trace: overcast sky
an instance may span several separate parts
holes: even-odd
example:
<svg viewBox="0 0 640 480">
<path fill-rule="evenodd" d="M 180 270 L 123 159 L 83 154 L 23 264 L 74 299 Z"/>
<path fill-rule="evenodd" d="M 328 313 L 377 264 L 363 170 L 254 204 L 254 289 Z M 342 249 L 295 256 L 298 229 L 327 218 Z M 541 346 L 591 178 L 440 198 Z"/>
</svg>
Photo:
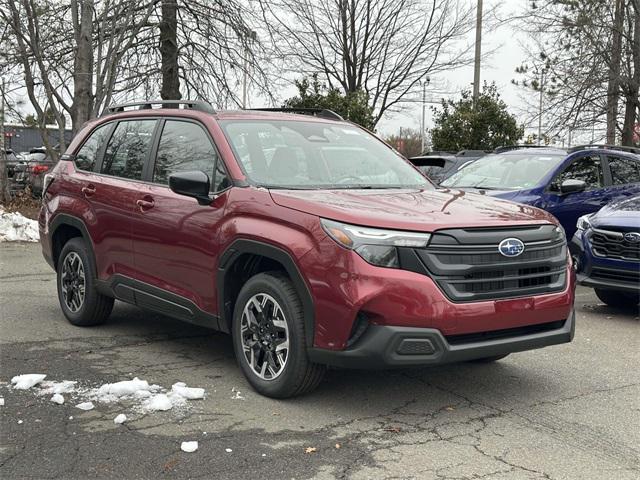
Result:
<svg viewBox="0 0 640 480">
<path fill-rule="evenodd" d="M 511 113 L 516 114 L 526 108 L 522 96 L 527 95 L 535 95 L 535 93 L 526 91 L 521 88 L 511 84 L 511 80 L 517 77 L 514 71 L 525 59 L 525 53 L 520 42 L 527 39 L 523 36 L 518 34 L 514 26 L 508 22 L 490 32 L 485 32 L 482 41 L 482 48 L 484 52 L 496 51 L 491 57 L 484 60 L 481 66 L 481 82 L 495 82 L 502 97 L 509 107 Z M 421 105 L 417 104 L 405 112 L 386 116 L 378 125 L 379 132 L 384 135 L 397 132 L 400 127 L 408 127 L 419 129 L 421 113 Z M 453 93 L 454 98 L 459 97 L 459 92 L 463 89 L 471 89 L 473 80 L 473 65 L 440 75 L 431 82 L 437 84 L 445 84 Z M 499 13 L 500 19 L 507 19 L 522 13 L 526 0 L 503 0 Z M 426 126 L 430 129 L 433 125 L 431 110 L 427 104 L 426 115 Z M 427 99 L 439 99 L 442 95 L 433 95 L 427 86 Z M 475 33 L 470 33 L 470 43 L 472 46 Z M 489 5 L 497 3 L 485 1 L 485 9 Z"/>
</svg>

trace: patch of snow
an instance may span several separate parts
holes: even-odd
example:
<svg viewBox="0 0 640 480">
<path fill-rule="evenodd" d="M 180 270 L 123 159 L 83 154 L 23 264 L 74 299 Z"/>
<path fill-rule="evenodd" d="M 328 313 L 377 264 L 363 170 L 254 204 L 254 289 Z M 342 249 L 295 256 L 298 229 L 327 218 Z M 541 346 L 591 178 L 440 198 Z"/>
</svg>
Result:
<svg viewBox="0 0 640 480">
<path fill-rule="evenodd" d="M 134 393 L 134 397 L 137 398 L 149 398 L 151 395 L 152 397 L 152 392 L 145 390 L 139 390 Z"/>
<path fill-rule="evenodd" d="M 39 237 L 38 222 L 27 218 L 16 212 L 10 213 L 0 209 L 0 242 L 22 241 L 29 242 L 39 242 Z"/>
<path fill-rule="evenodd" d="M 68 418 L 69 420 L 73 420 L 74 417 L 73 416 L 69 416 Z"/>
<path fill-rule="evenodd" d="M 23 420 L 17 420 L 19 421 L 16 423 L 21 424 L 23 423 Z"/>
<path fill-rule="evenodd" d="M 233 450 L 230 448 L 226 448 L 225 450 L 227 453 L 231 453 Z"/>
<path fill-rule="evenodd" d="M 13 384 L 13 388 L 18 389 L 28 389 L 41 382 L 47 377 L 43 374 L 23 374 L 15 376 L 11 379 L 11 383 Z"/>
<path fill-rule="evenodd" d="M 186 441 L 181 443 L 181 450 L 185 452 L 190 453 L 195 452 L 198 448 L 198 442 L 196 441 Z"/>
<path fill-rule="evenodd" d="M 64 397 L 59 393 L 55 393 L 51 398 L 50 400 L 55 403 L 61 405 L 64 403 Z"/>
<path fill-rule="evenodd" d="M 0 406 L 4 406 L 5 405 L 5 401 L 4 398 L 0 398 Z"/>
<path fill-rule="evenodd" d="M 120 424 L 124 423 L 127 419 L 126 415 L 124 414 L 119 414 L 113 420 L 115 424 Z"/>
<path fill-rule="evenodd" d="M 156 394 L 144 403 L 144 408 L 149 411 L 166 411 L 171 409 L 174 405 L 170 398 L 164 394 Z"/>
<path fill-rule="evenodd" d="M 204 398 L 205 389 L 199 388 L 187 387 L 185 383 L 181 382 L 178 382 L 172 385 L 171 392 L 184 398 L 189 400 L 200 399 Z"/>
<path fill-rule="evenodd" d="M 133 380 L 123 381 L 109 384 L 105 384 L 98 388 L 97 392 L 97 396 L 101 398 L 110 398 L 115 397 L 117 398 L 134 395 L 137 391 L 149 391 L 150 387 L 147 381 L 135 377 Z"/>
<path fill-rule="evenodd" d="M 50 381 L 43 381 L 40 385 L 41 390 L 40 393 L 42 395 L 57 394 L 72 393 L 75 389 L 76 381 L 64 380 L 60 382 Z"/>
<path fill-rule="evenodd" d="M 79 404 L 76 405 L 76 408 L 87 411 L 90 410 L 92 410 L 94 408 L 94 404 L 90 401 L 86 402 L 83 402 Z"/>
<path fill-rule="evenodd" d="M 232 394 L 231 399 L 233 400 L 245 400 L 245 398 L 239 390 L 234 387 L 232 389 L 233 396 Z"/>
</svg>

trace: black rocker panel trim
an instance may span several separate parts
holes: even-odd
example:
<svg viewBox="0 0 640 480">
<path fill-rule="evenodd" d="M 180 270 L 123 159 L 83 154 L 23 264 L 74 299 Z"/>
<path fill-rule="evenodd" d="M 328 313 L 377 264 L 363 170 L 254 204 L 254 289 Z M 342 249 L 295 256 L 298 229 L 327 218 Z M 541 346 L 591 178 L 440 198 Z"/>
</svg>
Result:
<svg viewBox="0 0 640 480">
<path fill-rule="evenodd" d="M 142 308 L 157 312 L 173 318 L 208 328 L 219 330 L 219 317 L 202 310 L 193 302 L 182 296 L 120 274 L 115 274 L 105 281 L 98 280 L 98 290 L 102 293 L 113 297 L 124 302 L 136 305 Z"/>
</svg>

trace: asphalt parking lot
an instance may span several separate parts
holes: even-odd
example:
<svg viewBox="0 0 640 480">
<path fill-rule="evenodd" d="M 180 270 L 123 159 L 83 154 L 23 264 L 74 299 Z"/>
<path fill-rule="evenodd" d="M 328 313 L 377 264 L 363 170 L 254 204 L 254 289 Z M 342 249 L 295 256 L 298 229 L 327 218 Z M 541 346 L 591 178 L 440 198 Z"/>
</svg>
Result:
<svg viewBox="0 0 640 480">
<path fill-rule="evenodd" d="M 637 312 L 616 311 L 598 303 L 591 290 L 579 288 L 576 302 L 577 328 L 574 343 L 513 355 L 498 363 L 486 365 L 459 364 L 440 368 L 377 372 L 331 370 L 316 393 L 289 401 L 275 401 L 253 393 L 236 367 L 228 337 L 118 303 L 108 325 L 86 329 L 70 326 L 58 308 L 54 274 L 42 259 L 38 244 L 0 244 L 0 395 L 5 403 L 0 408 L 0 478 L 80 478 L 288 478 L 551 479 L 636 479 L 640 477 L 640 323 Z M 37 389 L 15 390 L 7 386 L 13 375 L 42 372 L 51 380 L 72 380 L 87 388 L 136 377 L 167 387 L 178 381 L 207 390 L 205 399 L 190 401 L 185 408 L 144 414 L 123 403 L 97 404 L 94 410 L 82 411 L 74 406 L 81 400 L 68 395 L 64 405 L 56 405 Z M 195 453 L 180 452 L 180 442 L 197 439 L 199 447 Z M 124 425 L 115 425 L 112 419 L 121 412 L 130 417 Z"/>
</svg>

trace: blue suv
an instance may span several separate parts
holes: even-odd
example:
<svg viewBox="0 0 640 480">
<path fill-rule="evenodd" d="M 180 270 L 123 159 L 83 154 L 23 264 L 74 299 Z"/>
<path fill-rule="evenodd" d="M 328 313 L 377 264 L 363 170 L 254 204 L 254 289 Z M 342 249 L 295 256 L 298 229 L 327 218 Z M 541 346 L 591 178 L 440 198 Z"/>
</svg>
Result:
<svg viewBox="0 0 640 480">
<path fill-rule="evenodd" d="M 579 217 L 577 224 L 577 231 L 572 240 L 570 246 L 576 269 L 578 282 L 583 285 L 593 287 L 597 296 L 606 304 L 616 307 L 636 307 L 640 300 L 640 195 L 629 199 L 615 202 L 606 206 L 597 213 Z"/>
<path fill-rule="evenodd" d="M 640 149 L 635 148 L 600 145 L 585 145 L 566 150 L 547 147 L 508 147 L 503 151 L 485 156 L 466 166 L 441 183 L 441 187 L 468 190 L 544 209 L 554 215 L 560 221 L 569 240 L 575 232 L 577 219 L 584 215 L 596 212 L 605 205 L 618 198 L 625 198 L 640 194 Z"/>
</svg>

